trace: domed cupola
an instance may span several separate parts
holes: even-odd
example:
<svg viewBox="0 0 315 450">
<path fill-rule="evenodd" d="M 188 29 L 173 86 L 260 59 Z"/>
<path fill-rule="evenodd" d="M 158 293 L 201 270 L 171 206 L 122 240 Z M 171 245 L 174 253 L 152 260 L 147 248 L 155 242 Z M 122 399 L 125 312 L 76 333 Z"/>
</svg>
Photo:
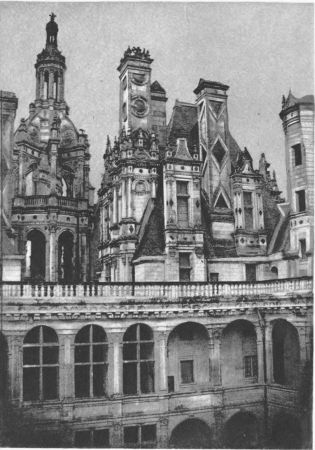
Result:
<svg viewBox="0 0 315 450">
<path fill-rule="evenodd" d="M 58 26 L 55 20 L 55 13 L 50 13 L 50 20 L 46 26 L 46 45 L 40 54 L 37 55 L 37 60 L 35 65 L 36 71 L 36 99 L 35 103 L 36 107 L 45 107 L 53 104 L 56 109 L 63 109 L 67 107 L 64 101 L 64 74 L 66 69 L 65 58 L 58 48 L 57 40 L 58 32 Z"/>
</svg>

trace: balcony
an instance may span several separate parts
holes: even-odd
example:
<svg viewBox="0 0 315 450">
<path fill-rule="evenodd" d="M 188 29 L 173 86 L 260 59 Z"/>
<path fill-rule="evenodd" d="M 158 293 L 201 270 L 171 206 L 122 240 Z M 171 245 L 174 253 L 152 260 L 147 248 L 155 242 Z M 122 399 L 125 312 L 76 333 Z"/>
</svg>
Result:
<svg viewBox="0 0 315 450">
<path fill-rule="evenodd" d="M 14 200 L 13 207 L 18 207 L 27 208 L 34 209 L 32 208 L 51 206 L 62 208 L 73 209 L 78 209 L 83 210 L 88 208 L 88 200 L 80 198 L 62 197 L 58 196 L 34 195 L 36 196 L 15 197 Z"/>
<path fill-rule="evenodd" d="M 242 282 L 219 282 L 215 283 L 201 282 L 190 283 L 180 282 L 164 282 L 156 283 L 152 282 L 79 284 L 74 285 L 47 283 L 36 285 L 11 282 L 1 283 L 1 290 L 4 300 L 41 298 L 49 300 L 67 298 L 71 298 L 79 300 L 88 298 L 101 301 L 112 302 L 119 298 L 133 298 L 138 300 L 155 299 L 170 301 L 175 301 L 179 299 L 194 299 L 202 301 L 210 300 L 217 303 L 221 298 L 227 299 L 232 298 L 244 299 L 248 297 L 267 296 L 274 296 L 281 299 L 295 295 L 311 294 L 313 289 L 313 282 L 311 277 L 296 278 L 262 281 L 258 281 L 254 283 Z"/>
</svg>

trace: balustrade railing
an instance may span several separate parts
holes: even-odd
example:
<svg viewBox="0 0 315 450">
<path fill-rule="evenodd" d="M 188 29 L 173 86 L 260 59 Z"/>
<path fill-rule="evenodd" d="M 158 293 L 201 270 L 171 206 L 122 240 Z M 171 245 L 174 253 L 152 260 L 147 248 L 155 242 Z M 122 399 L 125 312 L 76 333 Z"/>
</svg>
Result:
<svg viewBox="0 0 315 450">
<path fill-rule="evenodd" d="M 107 299 L 119 297 L 120 298 L 128 297 L 139 298 L 163 298 L 167 299 L 190 298 L 212 298 L 233 297 L 243 297 L 265 295 L 287 295 L 297 293 L 312 292 L 313 286 L 313 282 L 311 277 L 263 281 L 253 283 L 243 282 L 219 282 L 215 283 L 199 282 L 186 283 L 182 282 L 175 283 L 165 282 L 156 283 L 152 282 L 118 283 L 72 284 L 56 284 L 52 283 L 34 284 L 28 284 L 9 282 L 4 282 L 0 284 L 3 299 L 20 298 L 57 298 L 72 297 L 81 299 L 94 297 Z"/>
</svg>

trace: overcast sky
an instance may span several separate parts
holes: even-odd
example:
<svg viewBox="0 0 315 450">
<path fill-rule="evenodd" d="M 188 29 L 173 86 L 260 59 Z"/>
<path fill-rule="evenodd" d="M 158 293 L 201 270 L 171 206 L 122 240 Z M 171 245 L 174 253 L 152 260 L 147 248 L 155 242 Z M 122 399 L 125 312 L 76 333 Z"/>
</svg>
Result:
<svg viewBox="0 0 315 450">
<path fill-rule="evenodd" d="M 91 182 L 98 190 L 103 167 L 103 155 L 107 133 L 114 137 L 118 129 L 119 82 L 117 68 L 119 61 L 128 45 L 148 48 L 154 61 L 152 65 L 152 81 L 157 79 L 166 90 L 168 99 L 167 108 L 169 120 L 175 99 L 194 102 L 193 91 L 201 78 L 219 81 L 229 85 L 229 116 L 231 132 L 241 147 L 247 146 L 253 156 L 257 168 L 259 156 L 263 151 L 276 171 L 281 189 L 285 190 L 284 149 L 284 140 L 281 122 L 279 116 L 282 94 L 287 94 L 290 88 L 297 97 L 313 93 L 313 4 L 289 3 L 119 3 L 31 3 L 0 2 L 0 89 L 15 92 L 19 100 L 16 126 L 21 117 L 28 117 L 28 104 L 35 99 L 35 68 L 36 55 L 44 48 L 46 36 L 45 27 L 52 10 L 56 14 L 59 27 L 58 44 L 66 59 L 67 67 L 65 96 L 70 109 L 70 116 L 78 128 L 84 128 L 89 136 L 91 147 Z"/>
</svg>

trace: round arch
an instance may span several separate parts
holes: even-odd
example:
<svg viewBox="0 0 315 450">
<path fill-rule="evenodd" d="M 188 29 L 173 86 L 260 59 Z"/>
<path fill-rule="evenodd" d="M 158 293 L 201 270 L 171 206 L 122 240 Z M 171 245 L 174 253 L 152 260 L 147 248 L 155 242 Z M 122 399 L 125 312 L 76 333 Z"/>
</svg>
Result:
<svg viewBox="0 0 315 450">
<path fill-rule="evenodd" d="M 46 239 L 44 233 L 37 229 L 33 229 L 28 231 L 26 239 L 26 256 L 25 277 L 30 278 L 35 282 L 40 282 L 45 280 L 46 254 Z"/>
<path fill-rule="evenodd" d="M 257 342 L 256 331 L 253 323 L 247 320 L 240 319 L 230 322 L 224 329 L 222 334 L 221 351 L 221 361 L 222 383 L 224 385 L 232 385 L 257 382 L 258 375 L 257 352 Z"/>
<path fill-rule="evenodd" d="M 169 392 L 174 392 L 185 391 L 209 385 L 209 333 L 205 326 L 197 322 L 190 321 L 181 323 L 174 328 L 169 334 L 167 343 L 168 359 L 168 388 Z"/>
<path fill-rule="evenodd" d="M 252 413 L 244 411 L 240 411 L 233 415 L 229 419 L 226 423 L 224 429 L 224 440 L 226 448 L 245 449 L 258 448 L 259 440 L 258 433 L 259 435 L 258 427 L 258 423 L 256 417 Z"/>
<path fill-rule="evenodd" d="M 283 319 L 278 319 L 273 322 L 272 334 L 273 354 L 273 374 L 274 382 L 282 385 L 295 386 L 299 382 L 300 364 L 300 347 L 298 331 L 291 323 Z"/>
<path fill-rule="evenodd" d="M 272 427 L 272 448 L 283 449 L 296 449 L 302 447 L 302 432 L 300 422 L 298 418 L 294 416 L 287 413 L 279 413 L 274 417 Z"/>
<path fill-rule="evenodd" d="M 203 421 L 199 419 L 195 418 L 191 418 L 185 420 L 177 425 L 172 431 L 169 443 L 169 448 L 203 448 L 207 449 L 212 448 L 212 444 L 211 433 L 209 426 Z"/>
<path fill-rule="evenodd" d="M 74 236 L 72 232 L 68 229 L 61 232 L 58 237 L 58 281 L 62 283 L 70 283 L 74 282 L 74 269 L 75 265 L 74 260 Z"/>
</svg>

